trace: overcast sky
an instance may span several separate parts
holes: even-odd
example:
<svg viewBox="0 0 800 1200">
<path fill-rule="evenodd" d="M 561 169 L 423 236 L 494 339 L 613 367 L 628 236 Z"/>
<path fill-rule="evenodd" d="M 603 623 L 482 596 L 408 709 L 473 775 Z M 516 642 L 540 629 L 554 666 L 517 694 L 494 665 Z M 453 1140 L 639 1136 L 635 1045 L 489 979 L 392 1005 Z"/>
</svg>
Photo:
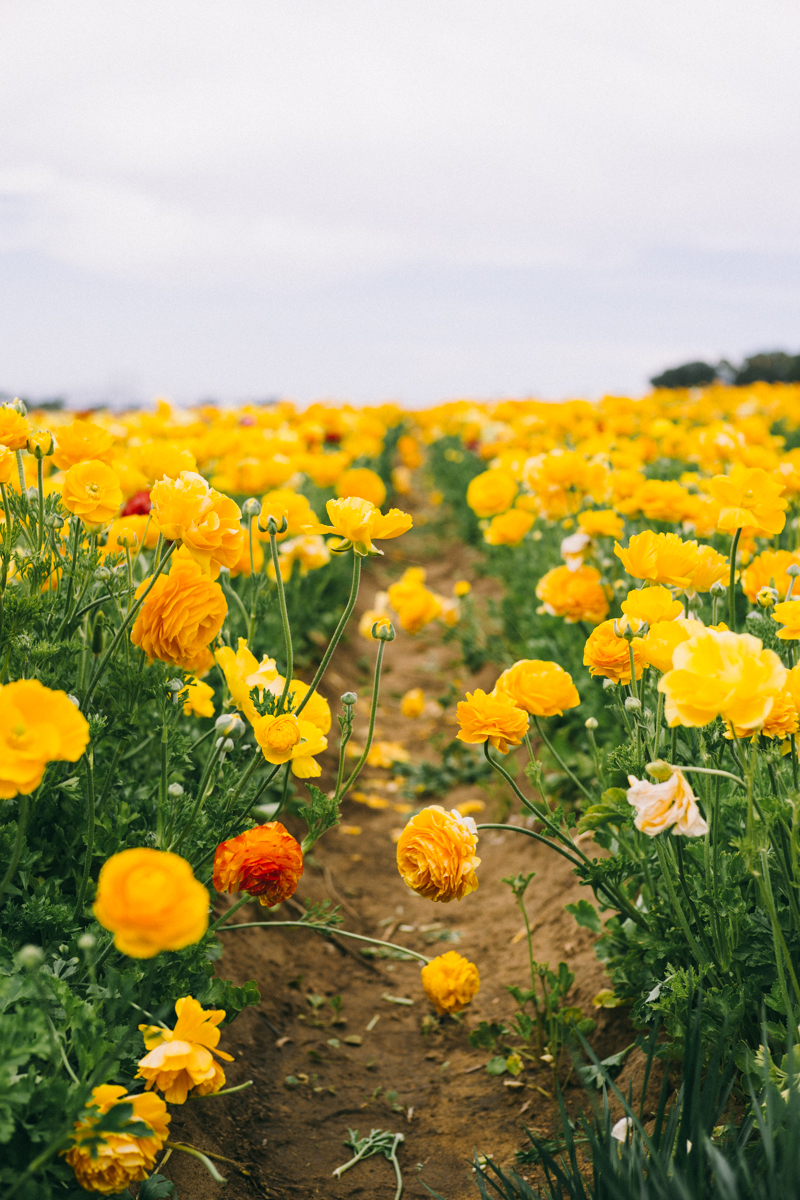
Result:
<svg viewBox="0 0 800 1200">
<path fill-rule="evenodd" d="M 97 397 L 322 397 L 425 403 L 448 397 L 639 393 L 657 369 L 695 357 L 737 356 L 768 347 L 800 348 L 800 6 L 793 0 L 272 0 L 0 0 L 0 391 Z"/>
</svg>

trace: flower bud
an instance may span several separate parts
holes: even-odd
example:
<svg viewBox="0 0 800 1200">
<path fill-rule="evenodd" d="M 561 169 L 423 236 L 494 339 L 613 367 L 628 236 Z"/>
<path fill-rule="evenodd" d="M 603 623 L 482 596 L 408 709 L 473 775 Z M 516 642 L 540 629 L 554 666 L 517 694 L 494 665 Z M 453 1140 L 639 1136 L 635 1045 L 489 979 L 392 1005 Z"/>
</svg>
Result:
<svg viewBox="0 0 800 1200">
<path fill-rule="evenodd" d="M 261 512 L 261 504 L 258 499 L 252 497 L 249 498 L 243 503 L 242 508 L 243 515 L 248 518 L 258 517 Z"/>
<path fill-rule="evenodd" d="M 131 549 L 136 549 L 139 545 L 139 538 L 137 533 L 131 529 L 124 529 L 117 535 L 116 544 L 121 547 Z"/>
<path fill-rule="evenodd" d="M 80 700 L 73 694 L 68 694 L 67 698 L 77 709 L 81 709 Z"/>
<path fill-rule="evenodd" d="M 641 701 L 636 697 L 630 696 L 625 699 L 624 706 L 629 711 L 637 711 L 642 708 Z"/>
<path fill-rule="evenodd" d="M 178 693 L 184 690 L 187 685 L 180 678 L 174 678 L 169 680 L 166 686 L 169 691 L 174 693 Z"/>
<path fill-rule="evenodd" d="M 767 609 L 773 607 L 778 602 L 779 596 L 777 589 L 767 586 L 763 586 L 758 592 L 756 596 L 756 601 L 760 608 Z"/>
<path fill-rule="evenodd" d="M 372 639 L 388 642 L 395 640 L 396 634 L 393 626 L 387 618 L 381 618 L 372 624 L 371 633 Z"/>
<path fill-rule="evenodd" d="M 31 502 L 37 501 L 39 493 L 36 485 L 30 485 L 26 491 L 27 499 Z"/>
<path fill-rule="evenodd" d="M 85 952 L 91 951 L 96 946 L 96 939 L 90 932 L 86 932 L 80 936 L 77 943 L 78 947 Z"/>
<path fill-rule="evenodd" d="M 217 749 L 220 749 L 224 752 L 231 752 L 234 748 L 234 742 L 229 738 L 218 738 L 215 744 Z"/>
<path fill-rule="evenodd" d="M 609 678 L 604 678 L 602 686 L 603 686 L 604 690 L 609 690 L 616 686 L 616 681 Z"/>
<path fill-rule="evenodd" d="M 17 397 L 14 400 L 9 402 L 4 406 L 12 409 L 24 418 L 27 414 L 27 407 L 24 401 Z"/>
<path fill-rule="evenodd" d="M 111 571 L 106 567 L 102 566 L 97 568 L 94 574 L 95 579 L 101 582 L 107 582 L 111 577 Z"/>
<path fill-rule="evenodd" d="M 104 637 L 102 613 L 99 613 L 95 622 L 92 635 L 92 647 L 91 645 L 92 654 L 97 658 L 101 655 L 104 647 Z"/>
<path fill-rule="evenodd" d="M 786 569 L 786 574 L 793 578 L 797 578 L 800 573 L 800 566 L 793 563 Z"/>
<path fill-rule="evenodd" d="M 266 513 L 266 524 L 264 524 L 264 511 L 262 510 L 258 519 L 258 527 L 261 532 L 265 532 L 272 536 L 285 533 L 288 529 L 288 522 L 285 513 L 281 515 L 280 520 L 274 516 Z"/>
<path fill-rule="evenodd" d="M 595 731 L 598 727 L 598 722 L 594 717 L 589 717 L 585 722 L 585 728 L 590 731 Z"/>
<path fill-rule="evenodd" d="M 342 694 L 341 699 L 342 704 L 346 706 L 354 706 L 357 701 L 357 694 L 353 692 L 349 691 Z"/>
<path fill-rule="evenodd" d="M 664 759 L 658 759 L 647 764 L 646 769 L 649 774 L 659 782 L 664 782 L 670 778 L 673 773 L 672 767 Z"/>
<path fill-rule="evenodd" d="M 174 797 L 178 797 L 184 794 L 184 788 L 179 782 L 173 782 L 168 786 L 167 791 L 168 794 Z"/>
<path fill-rule="evenodd" d="M 56 512 L 50 512 L 45 517 L 45 525 L 50 528 L 60 530 L 64 524 L 64 516 Z"/>
<path fill-rule="evenodd" d="M 16 958 L 20 966 L 28 971 L 33 972 L 41 966 L 44 961 L 44 954 L 41 948 L 31 944 L 26 944 L 18 952 Z"/>
<path fill-rule="evenodd" d="M 244 723 L 239 717 L 237 713 L 221 714 L 214 723 L 216 729 L 230 738 L 240 739 L 244 734 L 246 727 Z"/>
<path fill-rule="evenodd" d="M 710 586 L 709 593 L 714 599 L 719 599 L 725 596 L 727 592 L 727 587 L 721 581 L 717 580 Z"/>
<path fill-rule="evenodd" d="M 29 453 L 39 460 L 52 455 L 55 451 L 55 444 L 52 433 L 49 430 L 33 431 L 28 437 L 26 447 Z"/>
</svg>

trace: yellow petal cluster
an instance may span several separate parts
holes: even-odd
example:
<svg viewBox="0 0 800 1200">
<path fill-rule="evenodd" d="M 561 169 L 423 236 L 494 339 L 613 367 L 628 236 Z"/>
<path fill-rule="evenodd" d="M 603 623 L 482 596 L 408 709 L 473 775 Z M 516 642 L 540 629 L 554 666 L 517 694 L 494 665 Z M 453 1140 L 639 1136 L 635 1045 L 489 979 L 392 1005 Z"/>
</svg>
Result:
<svg viewBox="0 0 800 1200">
<path fill-rule="evenodd" d="M 42 781 L 47 764 L 53 761 L 77 762 L 89 743 L 89 724 L 65 692 L 47 688 L 34 678 L 0 685 L 0 799 L 10 799 L 19 794 L 27 795 L 33 792 Z"/>
<path fill-rule="evenodd" d="M 409 888 L 428 899 L 441 902 L 462 899 L 478 887 L 476 869 L 481 860 L 475 854 L 478 838 L 473 818 L 463 816 L 455 810 L 448 812 L 436 804 L 426 808 L 411 818 L 404 828 L 397 844 L 397 865 L 401 877 Z"/>
<path fill-rule="evenodd" d="M 195 878 L 189 863 L 178 854 L 142 847 L 123 850 L 106 861 L 100 871 L 93 911 L 99 923 L 114 934 L 114 945 L 123 953 L 136 958 L 150 958 L 164 950 L 177 950 L 199 941 L 208 927 L 209 892 Z"/>
<path fill-rule="evenodd" d="M 727 723 L 738 729 L 754 732 L 764 725 L 786 684 L 787 671 L 774 651 L 764 649 L 761 640 L 751 635 L 707 629 L 699 632 L 677 645 L 673 654 L 673 668 L 661 677 L 658 687 L 665 697 L 665 715 L 669 725 L 704 726 L 719 716 Z"/>
<path fill-rule="evenodd" d="M 137 1077 L 147 1080 L 146 1089 L 158 1089 L 169 1103 L 184 1104 L 190 1091 L 195 1095 L 207 1095 L 219 1091 L 226 1082 L 224 1071 L 214 1058 L 215 1054 L 227 1061 L 233 1061 L 234 1057 L 218 1048 L 220 1033 L 218 1027 L 226 1015 L 225 1010 L 204 1010 L 197 1000 L 189 995 L 175 1001 L 177 1019 L 174 1029 L 153 1025 L 139 1025 L 148 1052 L 139 1062 Z"/>
<path fill-rule="evenodd" d="M 85 1116 L 75 1124 L 69 1148 L 62 1153 L 75 1174 L 77 1182 L 84 1191 L 108 1195 L 117 1195 L 127 1189 L 128 1184 L 143 1180 L 153 1171 L 158 1156 L 168 1136 L 170 1119 L 165 1103 L 160 1097 L 145 1093 L 127 1095 L 124 1086 L 102 1085 L 92 1089 L 92 1097 Z M 98 1139 L 94 1131 L 99 1119 L 117 1105 L 131 1105 L 131 1122 L 143 1122 L 151 1132 L 143 1137 L 124 1133 L 105 1133 Z"/>
<path fill-rule="evenodd" d="M 470 1003 L 479 990 L 480 979 L 477 967 L 455 951 L 450 951 L 431 960 L 421 971 L 421 980 L 427 997 L 440 1015 L 451 1014 L 461 1011 Z"/>
</svg>

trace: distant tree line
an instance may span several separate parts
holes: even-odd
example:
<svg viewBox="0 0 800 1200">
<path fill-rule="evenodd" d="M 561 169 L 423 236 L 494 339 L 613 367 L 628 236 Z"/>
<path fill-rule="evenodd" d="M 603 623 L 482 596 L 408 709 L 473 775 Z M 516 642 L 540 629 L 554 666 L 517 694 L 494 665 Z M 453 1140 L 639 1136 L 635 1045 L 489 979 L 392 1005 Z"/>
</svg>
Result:
<svg viewBox="0 0 800 1200">
<path fill-rule="evenodd" d="M 761 381 L 772 383 L 779 382 L 793 383 L 800 382 L 800 354 L 792 355 L 783 351 L 759 352 L 748 357 L 738 366 L 724 359 L 715 364 L 699 361 L 693 361 L 668 369 L 650 379 L 651 385 L 656 388 L 685 388 L 703 386 L 719 381 L 739 386 Z"/>
</svg>

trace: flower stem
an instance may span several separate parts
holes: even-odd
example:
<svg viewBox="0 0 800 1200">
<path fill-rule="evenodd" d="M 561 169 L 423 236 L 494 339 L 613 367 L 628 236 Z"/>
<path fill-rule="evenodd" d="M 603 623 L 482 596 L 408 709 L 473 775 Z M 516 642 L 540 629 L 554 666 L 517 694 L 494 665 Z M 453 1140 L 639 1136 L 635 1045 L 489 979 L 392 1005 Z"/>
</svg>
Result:
<svg viewBox="0 0 800 1200">
<path fill-rule="evenodd" d="M 298 717 L 310 699 L 322 678 L 334 651 L 343 633 L 355 605 L 359 588 L 361 568 L 361 558 L 354 553 L 353 574 L 349 599 L 334 633 L 317 670 L 308 691 L 295 711 Z"/>
<path fill-rule="evenodd" d="M 735 591 L 736 554 L 739 540 L 742 530 L 741 526 L 735 532 L 732 539 L 730 558 L 729 601 L 729 627 L 731 631 L 736 632 L 735 619 Z"/>
<path fill-rule="evenodd" d="M 591 800 L 592 796 L 590 792 L 573 773 L 563 760 L 546 735 L 538 717 L 534 715 L 534 720 L 539 734 L 553 756 L 568 776 L 583 793 L 586 798 Z"/>
<path fill-rule="evenodd" d="M 345 796 L 359 775 L 367 759 L 372 744 L 379 693 L 383 658 L 386 642 L 381 639 L 379 646 L 376 662 L 368 734 L 364 750 L 356 766 L 344 786 L 340 794 L 336 794 L 338 799 Z"/>
<path fill-rule="evenodd" d="M 219 932 L 225 932 L 257 927 L 271 928 L 280 927 L 288 927 L 296 929 L 309 929 L 324 936 L 331 934 L 347 937 L 377 946 L 397 950 L 426 964 L 431 961 L 428 957 L 406 947 L 372 938 L 345 930 L 320 926 L 300 920 L 296 921 L 272 921 L 240 923 L 230 926 L 223 925 L 219 927 Z"/>
<path fill-rule="evenodd" d="M 86 850 L 84 868 L 73 914 L 74 919 L 79 918 L 82 913 L 91 865 L 94 843 L 95 811 L 95 793 L 93 769 L 93 751 L 90 747 L 85 753 L 87 780 L 87 817 Z"/>
<path fill-rule="evenodd" d="M 270 532 L 270 546 L 272 561 L 275 573 L 280 613 L 284 636 L 286 664 L 285 681 L 283 690 L 276 709 L 276 714 L 281 714 L 284 710 L 286 700 L 293 677 L 293 650 L 291 632 L 288 617 L 283 579 L 281 574 L 276 533 Z"/>
</svg>

